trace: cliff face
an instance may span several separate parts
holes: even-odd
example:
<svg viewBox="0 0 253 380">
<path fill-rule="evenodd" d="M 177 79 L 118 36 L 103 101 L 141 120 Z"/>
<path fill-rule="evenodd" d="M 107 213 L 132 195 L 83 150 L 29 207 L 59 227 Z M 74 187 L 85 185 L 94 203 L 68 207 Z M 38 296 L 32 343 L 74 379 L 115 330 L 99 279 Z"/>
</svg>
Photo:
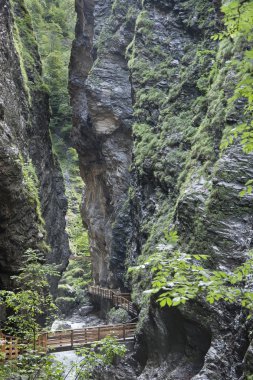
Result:
<svg viewBox="0 0 253 380">
<path fill-rule="evenodd" d="M 96 282 L 102 285 L 109 284 L 115 287 L 122 285 L 124 262 L 125 257 L 129 212 L 126 202 L 130 180 L 129 167 L 131 162 L 132 140 L 131 134 L 132 114 L 131 88 L 127 63 L 124 55 L 126 48 L 131 40 L 134 28 L 134 24 L 131 19 L 125 23 L 125 10 L 116 18 L 113 26 L 108 18 L 111 13 L 111 2 L 97 1 L 76 1 L 78 18 L 75 41 L 72 52 L 70 76 L 70 89 L 72 100 L 74 119 L 73 141 L 79 153 L 80 160 L 81 174 L 86 185 L 82 213 L 84 221 L 88 225 L 93 261 L 94 278 Z M 114 44 L 107 40 L 107 31 L 116 35 Z M 112 49 L 106 48 L 108 43 Z M 100 55 L 97 59 L 97 49 Z M 104 30 L 101 29 L 105 22 Z"/>
<path fill-rule="evenodd" d="M 81 172 L 86 185 L 82 216 L 90 231 L 95 281 L 102 285 L 119 286 L 123 283 L 124 261 L 133 264 L 138 256 L 151 254 L 167 229 L 176 228 L 180 237 L 181 246 L 188 252 L 208 254 L 213 268 L 230 270 L 243 263 L 252 244 L 252 195 L 240 197 L 239 192 L 253 175 L 253 157 L 243 153 L 239 143 L 235 143 L 222 153 L 219 147 L 227 132 L 242 119 L 243 103 L 239 102 L 234 106 L 227 102 L 234 92 L 236 74 L 229 63 L 233 57 L 240 57 L 242 47 L 224 39 L 220 44 L 211 39 L 212 35 L 223 28 L 219 1 L 193 1 L 151 0 L 139 2 L 119 0 L 113 1 L 77 0 L 78 20 L 72 54 L 70 80 L 74 120 L 73 138 L 80 157 Z M 132 379 L 240 379 L 243 372 L 242 362 L 248 345 L 247 330 L 243 313 L 240 308 L 223 304 L 211 306 L 200 300 L 175 309 L 159 310 L 157 305 L 151 305 L 142 325 L 137 346 L 137 358 L 142 367 L 142 374 L 131 374 Z M 138 303 L 146 283 L 139 278 L 132 283 Z M 111 374 L 102 374 L 99 378 L 109 378 Z"/>
<path fill-rule="evenodd" d="M 66 266 L 69 254 L 68 240 L 65 231 L 65 214 L 67 205 L 64 193 L 64 185 L 59 165 L 56 158 L 53 154 L 49 130 L 49 111 L 48 96 L 41 79 L 41 66 L 29 16 L 22 1 L 13 1 L 5 0 L 0 3 L 1 42 L 0 51 L 0 156 L 0 171 L 1 175 L 0 188 L 0 275 L 1 287 L 9 287 L 9 276 L 15 272 L 22 261 L 22 255 L 27 248 L 35 248 L 47 253 L 48 261 L 58 264 L 61 270 Z"/>
</svg>

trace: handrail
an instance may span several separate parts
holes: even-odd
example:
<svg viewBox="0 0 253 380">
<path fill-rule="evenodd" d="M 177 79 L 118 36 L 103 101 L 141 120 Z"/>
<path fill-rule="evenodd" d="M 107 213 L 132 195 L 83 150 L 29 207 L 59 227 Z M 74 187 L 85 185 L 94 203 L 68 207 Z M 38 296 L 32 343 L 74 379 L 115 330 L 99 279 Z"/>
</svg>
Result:
<svg viewBox="0 0 253 380">
<path fill-rule="evenodd" d="M 87 327 L 83 329 L 71 330 L 60 330 L 53 332 L 49 332 L 47 335 L 47 350 L 54 350 L 61 351 L 67 349 L 72 349 L 79 346 L 89 345 L 91 343 L 99 341 L 107 336 L 113 336 L 120 341 L 133 340 L 135 335 L 136 323 L 125 323 L 127 324 L 107 325 L 103 325 L 94 327 Z"/>
<path fill-rule="evenodd" d="M 107 328 L 114 327 L 119 327 L 123 325 L 136 325 L 136 323 L 132 322 L 124 322 L 126 323 L 113 324 L 109 325 L 105 324 L 107 325 L 88 326 L 84 328 L 78 329 L 70 329 L 56 330 L 48 332 L 41 333 L 44 334 L 50 334 L 66 332 L 77 331 L 83 331 L 89 329 L 94 329 L 103 327 Z"/>
<path fill-rule="evenodd" d="M 81 329 L 58 330 L 53 332 L 45 332 L 40 334 L 37 341 L 37 345 L 44 351 L 46 352 L 50 349 L 63 349 L 67 347 L 73 348 L 75 346 L 89 344 L 102 339 L 108 335 L 114 335 L 118 340 L 134 339 L 134 332 L 136 327 L 136 323 L 127 322 L 129 323 L 110 325 L 92 326 Z M 119 293 L 113 290 L 96 286 L 89 286 L 88 289 L 89 293 L 108 299 L 110 299 L 115 306 L 123 308 L 136 317 L 138 313 L 133 303 L 128 299 L 132 296 L 128 293 Z M 20 346 L 17 338 L 3 334 L 0 330 L 0 351 L 4 353 L 6 360 L 16 359 L 18 357 Z"/>
<path fill-rule="evenodd" d="M 126 323 L 124 324 L 91 326 L 81 329 L 58 330 L 53 332 L 45 332 L 40 334 L 37 341 L 37 345 L 45 352 L 52 350 L 57 350 L 59 351 L 67 349 L 72 349 L 79 346 L 82 346 L 96 342 L 101 340 L 107 336 L 113 336 L 120 341 L 133 340 L 135 336 L 136 323 Z M 0 341 L 0 351 L 5 354 L 5 360 L 18 359 L 20 345 L 18 343 L 18 339 L 14 337 L 9 337 L 10 342 L 7 342 L 5 335 L 0 332 L 0 337 L 5 338 Z"/>
<path fill-rule="evenodd" d="M 105 288 L 95 285 L 91 285 L 89 286 L 88 287 L 88 292 L 91 294 L 99 296 L 106 299 L 111 299 L 113 304 L 113 305 L 124 308 L 126 310 L 130 313 L 137 317 L 138 313 L 134 305 L 127 297 L 131 297 L 132 296 L 128 293 L 119 293 L 113 290 Z"/>
<path fill-rule="evenodd" d="M 0 333 L 0 346 L 1 350 L 0 350 L 5 356 L 5 360 L 10 360 L 15 359 L 18 357 L 19 353 L 19 349 L 18 338 L 14 337 L 15 336 L 6 335 L 1 332 Z"/>
</svg>

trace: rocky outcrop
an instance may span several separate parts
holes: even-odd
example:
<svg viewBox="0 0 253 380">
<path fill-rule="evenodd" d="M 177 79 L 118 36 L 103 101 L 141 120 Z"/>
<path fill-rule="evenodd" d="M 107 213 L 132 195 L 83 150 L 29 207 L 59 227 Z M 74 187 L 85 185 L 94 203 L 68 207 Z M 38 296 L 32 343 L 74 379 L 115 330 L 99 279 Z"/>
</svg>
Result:
<svg viewBox="0 0 253 380">
<path fill-rule="evenodd" d="M 211 267 L 230 271 L 244 261 L 252 244 L 252 194 L 240 198 L 239 194 L 247 180 L 253 178 L 252 165 L 253 156 L 244 154 L 238 141 L 224 151 L 220 151 L 220 145 L 230 128 L 242 121 L 243 101 L 232 105 L 228 101 L 234 90 L 236 75 L 230 64 L 232 57 L 240 57 L 242 46 L 226 39 L 219 44 L 211 39 L 212 34 L 223 29 L 219 1 L 166 0 L 162 1 L 151 0 L 135 2 L 121 0 L 104 2 L 79 0 L 77 4 L 78 21 L 71 63 L 70 85 L 74 115 L 73 139 L 80 155 L 81 172 L 86 184 L 83 211 L 84 220 L 90 231 L 95 282 L 103 285 L 122 286 L 125 259 L 132 265 L 140 255 L 146 256 L 153 252 L 164 232 L 174 228 L 178 231 L 181 247 L 187 251 L 208 254 Z M 142 366 L 142 374 L 135 374 L 140 379 L 200 379 L 207 380 L 240 379 L 243 375 L 243 360 L 248 344 L 248 329 L 243 311 L 234 305 L 217 304 L 210 306 L 200 299 L 175 311 L 168 308 L 161 312 L 152 304 L 142 314 L 143 318 L 137 346 L 137 357 Z M 148 281 L 140 276 L 133 279 L 132 286 L 138 303 Z"/>
<path fill-rule="evenodd" d="M 70 69 L 70 88 L 73 110 L 73 119 L 74 123 L 73 140 L 74 144 L 79 153 L 81 174 L 86 184 L 82 212 L 84 222 L 88 225 L 93 265 L 94 280 L 101 285 L 109 284 L 113 287 L 122 286 L 127 237 L 129 215 L 127 201 L 127 193 L 130 181 L 129 167 L 131 162 L 132 146 L 131 128 L 132 122 L 132 111 L 131 88 L 125 53 L 126 48 L 130 42 L 133 34 L 134 24 L 131 17 L 126 23 L 125 18 L 128 7 L 122 8 L 118 18 L 110 19 L 111 9 L 111 1 L 76 1 L 78 18 L 76 30 L 76 39 L 73 45 Z M 99 51 L 99 59 L 96 59 L 96 51 Z"/>
<path fill-rule="evenodd" d="M 22 1 L 13 1 L 5 0 L 0 3 L 1 42 L 0 51 L 0 167 L 1 178 L 0 185 L 0 274 L 1 287 L 8 287 L 10 275 L 16 272 L 22 260 L 22 254 L 29 248 L 38 249 L 46 254 L 49 262 L 58 264 L 60 271 L 67 265 L 69 253 L 68 240 L 65 231 L 65 216 L 67 204 L 64 194 L 64 186 L 60 168 L 56 158 L 52 152 L 52 146 L 49 131 L 49 110 L 48 95 L 41 78 L 41 66 L 36 43 L 31 26 L 31 21 Z"/>
</svg>

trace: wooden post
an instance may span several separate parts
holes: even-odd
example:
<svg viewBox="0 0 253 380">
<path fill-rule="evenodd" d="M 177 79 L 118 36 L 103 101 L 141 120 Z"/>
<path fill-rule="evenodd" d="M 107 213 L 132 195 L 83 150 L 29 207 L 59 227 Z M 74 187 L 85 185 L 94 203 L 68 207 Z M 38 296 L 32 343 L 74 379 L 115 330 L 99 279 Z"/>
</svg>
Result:
<svg viewBox="0 0 253 380">
<path fill-rule="evenodd" d="M 9 359 L 11 360 L 12 359 L 13 349 L 13 339 L 14 338 L 10 337 L 9 342 Z"/>
<path fill-rule="evenodd" d="M 14 359 L 16 359 L 17 358 L 19 354 L 18 343 L 18 339 L 16 339 L 15 342 L 15 350 Z"/>
<path fill-rule="evenodd" d="M 125 341 L 126 338 L 125 333 L 125 325 L 123 325 L 123 340 Z"/>
<path fill-rule="evenodd" d="M 47 352 L 47 341 L 48 333 L 44 333 L 42 336 L 42 347 L 44 352 Z"/>
<path fill-rule="evenodd" d="M 98 327 L 98 341 L 100 341 L 100 327 Z"/>
<path fill-rule="evenodd" d="M 87 341 L 87 329 L 85 327 L 85 343 L 89 343 Z"/>
<path fill-rule="evenodd" d="M 74 341 L 73 337 L 74 333 L 72 329 L 71 331 L 71 347 L 72 349 L 74 345 Z"/>
<path fill-rule="evenodd" d="M 0 331 L 1 346 L 1 351 L 4 355 L 4 358 L 3 359 L 7 358 L 6 357 L 6 338 Z"/>
</svg>

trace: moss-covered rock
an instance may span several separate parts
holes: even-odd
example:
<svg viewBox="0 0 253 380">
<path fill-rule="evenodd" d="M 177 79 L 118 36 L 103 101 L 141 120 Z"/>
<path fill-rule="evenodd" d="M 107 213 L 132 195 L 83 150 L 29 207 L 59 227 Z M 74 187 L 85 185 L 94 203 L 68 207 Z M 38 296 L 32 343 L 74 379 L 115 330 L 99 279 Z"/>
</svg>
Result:
<svg viewBox="0 0 253 380">
<path fill-rule="evenodd" d="M 84 213 L 92 241 L 96 283 L 118 287 L 122 285 L 122 278 L 125 274 L 123 263 L 125 256 L 127 265 L 136 264 L 151 254 L 167 232 L 173 228 L 178 231 L 182 248 L 188 252 L 209 255 L 208 266 L 229 271 L 246 259 L 252 241 L 252 195 L 241 198 L 239 194 L 247 180 L 253 177 L 252 155 L 244 154 L 237 140 L 226 151 L 221 151 L 220 146 L 232 128 L 243 120 L 243 101 L 229 102 L 235 88 L 236 74 L 231 62 L 242 55 L 243 42 L 225 38 L 220 43 L 211 36 L 223 29 L 220 1 L 166 0 L 148 0 L 135 2 L 115 1 L 112 9 L 108 1 L 106 9 L 84 0 L 78 8 L 79 19 L 72 60 L 71 83 L 76 135 L 81 141 L 77 141 L 83 174 L 87 184 Z M 211 307 L 201 300 L 190 303 L 175 313 L 167 308 L 161 312 L 143 296 L 143 291 L 150 286 L 152 275 L 148 270 L 146 275 L 134 275 L 131 282 L 134 300 L 142 308 L 139 329 L 139 352 L 144 370 L 140 378 L 153 378 L 236 379 L 242 375 L 241 364 L 247 341 L 246 321 L 235 306 L 216 305 Z M 135 16 L 127 20 L 126 5 L 135 9 Z M 84 31 L 88 42 L 80 53 Z M 153 342 L 156 338 L 158 343 L 154 354 Z M 130 175 L 125 169 L 131 162 Z M 131 127 L 132 135 L 127 134 Z M 89 17 L 92 13 L 92 25 Z"/>
<path fill-rule="evenodd" d="M 58 297 L 56 300 L 56 304 L 62 314 L 67 316 L 71 314 L 77 305 L 75 298 L 66 296 L 61 296 L 63 297 Z"/>
<path fill-rule="evenodd" d="M 125 309 L 119 308 L 112 308 L 107 314 L 107 320 L 108 324 L 117 324 L 129 322 L 131 319 L 130 315 L 128 313 Z"/>
<path fill-rule="evenodd" d="M 57 160 L 53 155 L 49 127 L 49 116 L 48 94 L 42 80 L 41 75 L 42 70 L 36 41 L 32 30 L 31 19 L 24 5 L 24 1 L 4 0 L 0 5 L 1 39 L 0 64 L 0 102 L 1 106 L 0 129 L 0 171 L 1 175 L 0 196 L 1 207 L 0 216 L 0 287 L 9 287 L 9 276 L 16 273 L 22 262 L 22 254 L 29 248 L 37 248 L 45 253 L 51 263 L 59 264 L 60 271 L 66 266 L 69 253 L 68 241 L 65 231 L 65 221 L 66 203 L 62 176 Z M 51 289 L 55 290 L 55 284 Z"/>
</svg>

